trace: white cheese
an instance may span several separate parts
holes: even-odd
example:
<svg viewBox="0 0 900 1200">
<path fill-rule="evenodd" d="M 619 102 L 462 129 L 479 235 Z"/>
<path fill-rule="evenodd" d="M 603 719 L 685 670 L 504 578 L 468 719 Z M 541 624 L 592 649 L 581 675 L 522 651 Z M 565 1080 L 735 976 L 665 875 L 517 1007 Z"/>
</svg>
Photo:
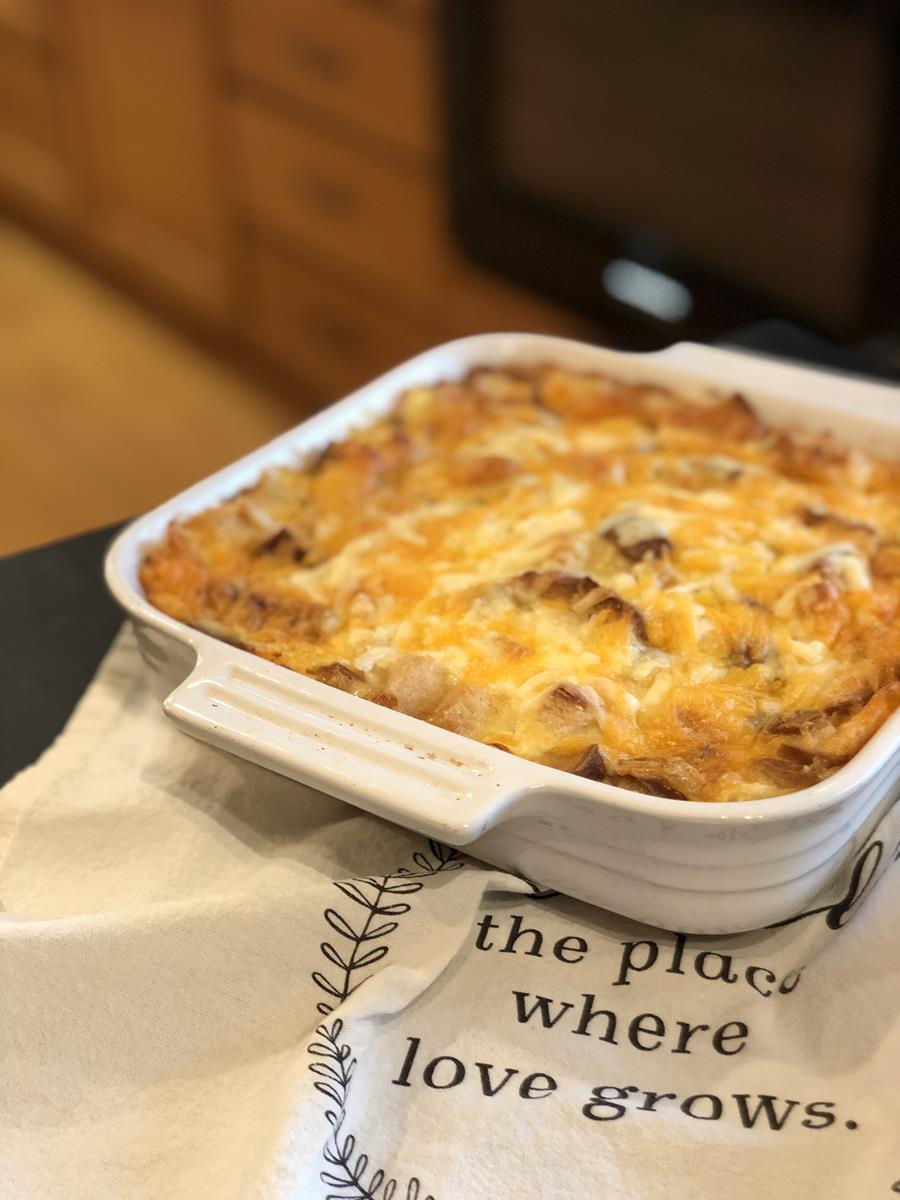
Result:
<svg viewBox="0 0 900 1200">
<path fill-rule="evenodd" d="M 795 659 L 808 664 L 820 662 L 829 650 L 823 642 L 817 640 L 805 641 L 793 639 L 788 639 L 788 649 Z"/>
<path fill-rule="evenodd" d="M 850 543 L 835 543 L 800 554 L 783 556 L 775 565 L 775 570 L 781 573 L 808 573 L 814 569 L 825 569 L 848 590 L 870 590 L 871 582 L 867 564 L 857 547 Z"/>
<path fill-rule="evenodd" d="M 357 657 L 353 665 L 362 672 L 367 673 L 375 666 L 385 664 L 399 657 L 399 652 L 391 646 L 374 646 Z"/>
<path fill-rule="evenodd" d="M 696 498 L 703 506 L 721 509 L 732 508 L 736 506 L 738 502 L 736 497 L 728 493 L 717 490 L 709 489 L 699 494 Z"/>
<path fill-rule="evenodd" d="M 652 707 L 660 703 L 672 688 L 672 678 L 670 673 L 666 672 L 660 672 L 653 681 L 643 699 L 643 707 Z"/>
<path fill-rule="evenodd" d="M 724 673 L 724 669 L 716 664 L 709 662 L 701 662 L 692 664 L 689 670 L 689 679 L 692 684 L 696 684 L 714 681 L 723 677 Z"/>
</svg>

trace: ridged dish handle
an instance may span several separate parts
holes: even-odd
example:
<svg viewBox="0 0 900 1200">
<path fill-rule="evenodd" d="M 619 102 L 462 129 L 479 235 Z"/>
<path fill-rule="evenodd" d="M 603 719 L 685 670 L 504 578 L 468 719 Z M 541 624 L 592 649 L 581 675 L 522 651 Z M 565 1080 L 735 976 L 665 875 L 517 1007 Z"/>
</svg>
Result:
<svg viewBox="0 0 900 1200">
<path fill-rule="evenodd" d="M 202 649 L 191 675 L 163 702 L 166 714 L 192 736 L 431 837 L 458 845 L 469 843 L 497 822 L 517 791 L 515 758 L 419 721 L 411 733 L 411 718 L 241 653 L 239 663 L 233 650 L 224 658 L 214 650 Z"/>
</svg>

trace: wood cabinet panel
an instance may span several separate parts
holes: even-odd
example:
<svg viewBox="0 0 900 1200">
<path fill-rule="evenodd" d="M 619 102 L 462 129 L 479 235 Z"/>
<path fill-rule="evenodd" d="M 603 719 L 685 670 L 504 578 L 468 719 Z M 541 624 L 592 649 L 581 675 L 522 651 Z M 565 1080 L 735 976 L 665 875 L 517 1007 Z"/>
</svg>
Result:
<svg viewBox="0 0 900 1200">
<path fill-rule="evenodd" d="M 396 315 L 373 296 L 365 297 L 358 289 L 297 260 L 288 259 L 278 250 L 252 242 L 247 248 L 250 269 L 246 310 L 247 333 L 253 345 L 299 378 L 312 384 L 325 400 L 334 400 L 407 358 L 440 340 L 439 336 Z"/>
<path fill-rule="evenodd" d="M 443 258 L 438 218 L 438 192 L 427 174 L 413 167 L 399 167 L 334 140 L 314 125 L 288 118 L 249 98 L 238 98 L 233 107 L 233 129 L 238 170 L 238 186 L 247 212 L 254 223 L 329 257 L 338 265 L 364 270 L 390 284 L 416 274 L 433 283 Z"/>
<path fill-rule="evenodd" d="M 211 8 L 204 0 L 71 0 L 68 11 L 75 71 L 82 101 L 83 145 L 89 162 L 90 208 L 88 236 L 134 274 L 189 307 L 197 315 L 220 321 L 228 304 L 225 201 L 216 134 Z"/>
<path fill-rule="evenodd" d="M 116 268 L 118 278 L 214 331 L 234 332 L 326 397 L 339 395 L 429 345 L 468 333 L 505 329 L 532 330 L 590 337 L 590 328 L 564 311 L 464 260 L 451 236 L 445 214 L 445 187 L 436 163 L 433 0 L 0 0 L 0 197 L 12 194 L 19 211 L 52 216 L 81 257 Z"/>
<path fill-rule="evenodd" d="M 319 114 L 347 122 L 380 141 L 417 154 L 432 154 L 436 145 L 436 51 L 431 24 L 431 6 L 424 3 L 413 5 L 379 0 L 232 0 L 228 5 L 228 38 L 230 59 L 239 72 L 308 105 Z"/>
<path fill-rule="evenodd" d="M 44 215 L 52 215 L 65 209 L 70 199 L 71 188 L 70 167 L 65 158 L 57 88 L 44 51 L 39 43 L 11 36 L 4 29 L 0 33 L 0 190 L 10 194 L 20 203 L 32 204 Z"/>
<path fill-rule="evenodd" d="M 56 145 L 59 132 L 52 83 L 43 54 L 37 47 L 0 36 L 0 120 L 4 128 L 17 131 L 24 138 L 49 146 Z"/>
<path fill-rule="evenodd" d="M 44 0 L 0 0 L 0 34 L 11 33 L 30 38 L 39 39 L 44 35 L 46 15 L 44 7 Z"/>
<path fill-rule="evenodd" d="M 385 163 L 323 135 L 316 127 L 271 111 L 251 97 L 236 100 L 233 111 L 238 184 L 248 216 L 263 236 L 279 239 L 349 272 L 361 272 L 387 289 L 402 310 L 404 304 L 448 336 L 506 328 L 589 336 L 589 327 L 570 314 L 467 263 L 457 251 L 445 223 L 440 185 L 430 172 Z"/>
</svg>

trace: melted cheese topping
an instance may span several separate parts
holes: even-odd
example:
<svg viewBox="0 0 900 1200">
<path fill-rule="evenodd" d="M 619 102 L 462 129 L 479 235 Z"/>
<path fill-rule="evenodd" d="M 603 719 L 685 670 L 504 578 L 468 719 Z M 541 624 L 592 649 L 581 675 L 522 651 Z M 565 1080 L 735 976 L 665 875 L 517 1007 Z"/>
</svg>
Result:
<svg viewBox="0 0 900 1200">
<path fill-rule="evenodd" d="M 662 389 L 546 367 L 509 372 L 477 369 L 463 381 L 407 391 L 388 415 L 295 469 L 275 469 L 246 491 L 213 510 L 171 526 L 165 542 L 146 555 L 140 577 L 149 600 L 172 616 L 325 682 L 546 764 L 650 793 L 710 801 L 740 800 L 796 790 L 829 774 L 856 752 L 900 702 L 900 635 L 895 621 L 900 593 L 900 474 L 896 466 L 842 446 L 829 437 L 771 430 L 738 395 L 695 404 Z"/>
</svg>

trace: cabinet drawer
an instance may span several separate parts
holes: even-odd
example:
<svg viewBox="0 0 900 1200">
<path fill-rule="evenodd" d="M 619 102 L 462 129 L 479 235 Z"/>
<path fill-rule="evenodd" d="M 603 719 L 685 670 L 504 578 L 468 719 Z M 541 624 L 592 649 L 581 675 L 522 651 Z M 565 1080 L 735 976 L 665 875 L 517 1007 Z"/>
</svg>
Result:
<svg viewBox="0 0 900 1200">
<path fill-rule="evenodd" d="M 335 399 L 439 340 L 436 336 L 393 314 L 382 298 L 363 299 L 354 285 L 345 285 L 316 268 L 309 268 L 261 244 L 250 244 L 246 250 L 249 262 L 248 303 L 244 319 L 248 341 L 297 377 L 312 384 L 324 399 Z"/>
<path fill-rule="evenodd" d="M 41 38 L 45 32 L 46 16 L 43 6 L 43 0 L 0 0 L 0 34 L 9 33 L 29 38 Z"/>
<path fill-rule="evenodd" d="M 238 162 L 238 184 L 247 215 L 259 230 L 275 234 L 351 270 L 361 270 L 394 287 L 405 278 L 419 278 L 430 286 L 440 272 L 444 255 L 437 186 L 423 171 L 391 164 L 323 136 L 304 122 L 289 120 L 246 97 L 234 102 L 234 131 Z"/>
<path fill-rule="evenodd" d="M 65 154 L 54 80 L 37 44 L 0 37 L 0 189 L 29 205 L 34 204 L 47 215 L 61 216 L 70 205 L 73 195 L 71 166 Z"/>
<path fill-rule="evenodd" d="M 54 93 L 49 69 L 39 49 L 29 43 L 0 38 L 0 129 L 45 146 L 55 144 L 59 135 Z"/>
<path fill-rule="evenodd" d="M 77 81 L 80 141 L 88 164 L 88 191 L 83 234 L 97 253 L 112 261 L 139 289 L 175 305 L 211 329 L 222 328 L 229 305 L 230 234 L 216 133 L 219 96 L 216 88 L 209 36 L 213 5 L 202 0 L 79 0 L 66 4 L 73 78 Z"/>
<path fill-rule="evenodd" d="M 590 337 L 590 328 L 563 309 L 468 263 L 454 246 L 444 218 L 437 179 L 424 170 L 385 163 L 365 151 L 322 136 L 306 122 L 289 119 L 248 97 L 234 101 L 233 115 L 239 186 L 246 215 L 264 240 L 278 241 L 386 289 L 431 327 L 451 336 L 504 328 Z"/>
<path fill-rule="evenodd" d="M 239 73 L 274 88 L 330 116 L 349 121 L 376 138 L 415 153 L 429 152 L 436 141 L 435 51 L 428 4 L 401 3 L 397 0 L 230 0 L 228 30 L 231 60 Z"/>
</svg>

